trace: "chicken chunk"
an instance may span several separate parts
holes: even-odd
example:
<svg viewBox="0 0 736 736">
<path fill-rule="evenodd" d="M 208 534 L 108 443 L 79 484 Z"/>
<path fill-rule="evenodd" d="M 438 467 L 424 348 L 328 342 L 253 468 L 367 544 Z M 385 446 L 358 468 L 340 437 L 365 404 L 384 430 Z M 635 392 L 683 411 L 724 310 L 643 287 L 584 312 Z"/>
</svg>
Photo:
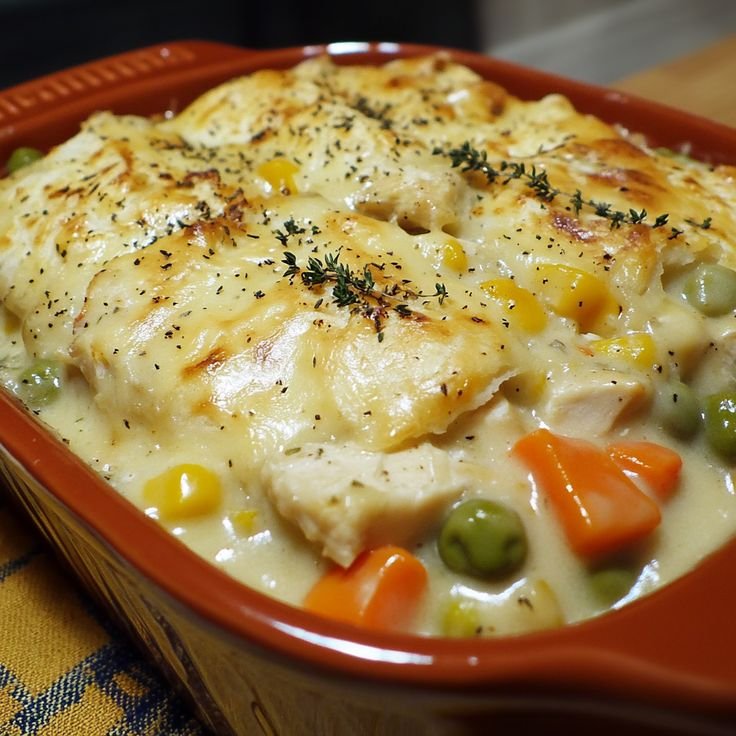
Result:
<svg viewBox="0 0 736 736">
<path fill-rule="evenodd" d="M 389 454 L 362 450 L 356 445 L 313 444 L 274 458 L 264 466 L 264 483 L 272 501 L 282 516 L 296 523 L 307 538 L 320 546 L 324 555 L 343 566 L 348 566 L 362 550 L 386 543 L 409 545 L 416 541 L 464 490 L 464 480 L 460 464 L 445 452 L 425 443 L 417 447 Z"/>
<path fill-rule="evenodd" d="M 608 432 L 620 418 L 643 404 L 651 394 L 651 386 L 642 375 L 602 369 L 598 370 L 570 370 L 555 382 L 545 406 L 540 413 L 544 419 L 555 431 L 578 436 L 601 436 Z"/>
</svg>

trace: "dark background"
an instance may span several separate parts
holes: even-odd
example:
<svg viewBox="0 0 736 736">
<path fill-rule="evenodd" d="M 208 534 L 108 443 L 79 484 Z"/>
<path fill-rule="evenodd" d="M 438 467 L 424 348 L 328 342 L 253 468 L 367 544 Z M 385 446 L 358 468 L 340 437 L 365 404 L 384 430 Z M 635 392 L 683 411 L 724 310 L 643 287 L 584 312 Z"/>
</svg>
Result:
<svg viewBox="0 0 736 736">
<path fill-rule="evenodd" d="M 444 45 L 478 51 L 481 42 L 474 0 L 426 0 L 419 2 L 404 0 L 335 0 L 304 2 L 293 0 L 257 2 L 246 0 L 104 0 L 0 0 L 0 26 L 3 30 L 0 48 L 0 89 L 41 75 L 112 54 L 160 42 L 195 38 L 219 41 L 254 48 L 267 48 L 338 41 L 398 41 Z"/>
</svg>

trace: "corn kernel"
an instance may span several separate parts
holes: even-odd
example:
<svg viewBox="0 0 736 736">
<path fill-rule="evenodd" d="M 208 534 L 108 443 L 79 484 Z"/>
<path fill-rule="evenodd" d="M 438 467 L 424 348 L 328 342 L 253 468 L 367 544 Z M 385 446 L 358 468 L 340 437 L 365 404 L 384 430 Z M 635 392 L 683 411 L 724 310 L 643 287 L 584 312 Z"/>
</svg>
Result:
<svg viewBox="0 0 736 736">
<path fill-rule="evenodd" d="M 243 509 L 237 511 L 230 515 L 230 519 L 238 531 L 246 535 L 251 535 L 256 531 L 257 525 L 257 519 L 258 513 L 256 509 Z"/>
<path fill-rule="evenodd" d="M 656 346 L 651 334 L 640 332 L 627 334 L 619 337 L 594 341 L 590 344 L 595 353 L 623 361 L 641 370 L 647 370 L 652 368 L 656 361 Z"/>
<path fill-rule="evenodd" d="M 271 186 L 273 190 L 286 194 L 297 194 L 298 190 L 293 176 L 299 171 L 299 166 L 293 162 L 282 157 L 278 157 L 264 163 L 259 166 L 257 170 L 257 174 L 265 179 Z"/>
<path fill-rule="evenodd" d="M 453 238 L 442 245 L 441 249 L 442 259 L 442 264 L 460 273 L 468 268 L 468 262 L 466 253 L 460 242 Z"/>
<path fill-rule="evenodd" d="M 220 505 L 222 498 L 222 490 L 220 480 L 216 474 L 200 465 L 194 464 L 181 464 L 168 469 L 157 476 L 148 480 L 143 487 L 143 498 L 146 503 L 157 508 L 161 520 L 175 520 L 195 517 L 207 514 L 213 511 Z"/>
<path fill-rule="evenodd" d="M 565 623 L 565 618 L 555 591 L 545 579 L 539 579 L 532 582 L 527 597 L 532 607 L 524 607 L 525 611 L 531 614 L 534 624 L 534 630 L 557 628 Z"/>
<path fill-rule="evenodd" d="M 581 331 L 588 332 L 597 330 L 608 317 L 618 313 L 619 307 L 605 283 L 598 277 L 585 271 L 562 264 L 542 264 L 537 267 L 536 278 L 540 295 L 558 315 L 575 320 L 578 324 Z"/>
<path fill-rule="evenodd" d="M 479 634 L 481 627 L 478 606 L 476 602 L 468 599 L 452 598 L 446 607 L 442 619 L 442 632 L 445 636 L 456 637 L 470 637 Z"/>
<path fill-rule="evenodd" d="M 503 308 L 505 314 L 510 324 L 530 333 L 537 333 L 544 329 L 547 323 L 547 316 L 542 306 L 532 293 L 516 284 L 511 278 L 499 278 L 487 281 L 481 284 L 481 288 L 488 297 L 492 299 Z"/>
</svg>

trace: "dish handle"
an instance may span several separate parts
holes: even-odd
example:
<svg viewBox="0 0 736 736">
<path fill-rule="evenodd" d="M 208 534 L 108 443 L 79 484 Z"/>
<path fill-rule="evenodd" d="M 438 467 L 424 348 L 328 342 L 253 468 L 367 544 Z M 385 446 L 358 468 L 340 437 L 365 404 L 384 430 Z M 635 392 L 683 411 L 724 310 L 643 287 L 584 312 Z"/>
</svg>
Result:
<svg viewBox="0 0 736 736">
<path fill-rule="evenodd" d="M 193 40 L 165 43 L 111 56 L 47 75 L 0 92 L 0 160 L 5 160 L 12 149 L 21 145 L 38 147 L 43 150 L 61 142 L 75 133 L 81 120 L 98 110 L 147 115 L 177 111 L 206 88 L 237 74 L 240 66 L 260 52 L 231 45 L 214 42 Z M 175 95 L 168 93 L 172 88 L 177 90 Z"/>
</svg>

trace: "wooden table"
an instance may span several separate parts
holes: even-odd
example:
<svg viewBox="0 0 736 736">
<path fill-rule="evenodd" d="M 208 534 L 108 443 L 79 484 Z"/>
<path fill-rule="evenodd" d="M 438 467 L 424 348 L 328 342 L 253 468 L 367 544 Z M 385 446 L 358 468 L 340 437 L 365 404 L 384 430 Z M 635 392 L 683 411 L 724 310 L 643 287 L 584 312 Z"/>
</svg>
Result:
<svg viewBox="0 0 736 736">
<path fill-rule="evenodd" d="M 617 89 L 660 102 L 736 127 L 736 35 L 732 35 L 719 42 L 688 55 L 643 71 L 620 80 L 611 85 Z"/>
</svg>

